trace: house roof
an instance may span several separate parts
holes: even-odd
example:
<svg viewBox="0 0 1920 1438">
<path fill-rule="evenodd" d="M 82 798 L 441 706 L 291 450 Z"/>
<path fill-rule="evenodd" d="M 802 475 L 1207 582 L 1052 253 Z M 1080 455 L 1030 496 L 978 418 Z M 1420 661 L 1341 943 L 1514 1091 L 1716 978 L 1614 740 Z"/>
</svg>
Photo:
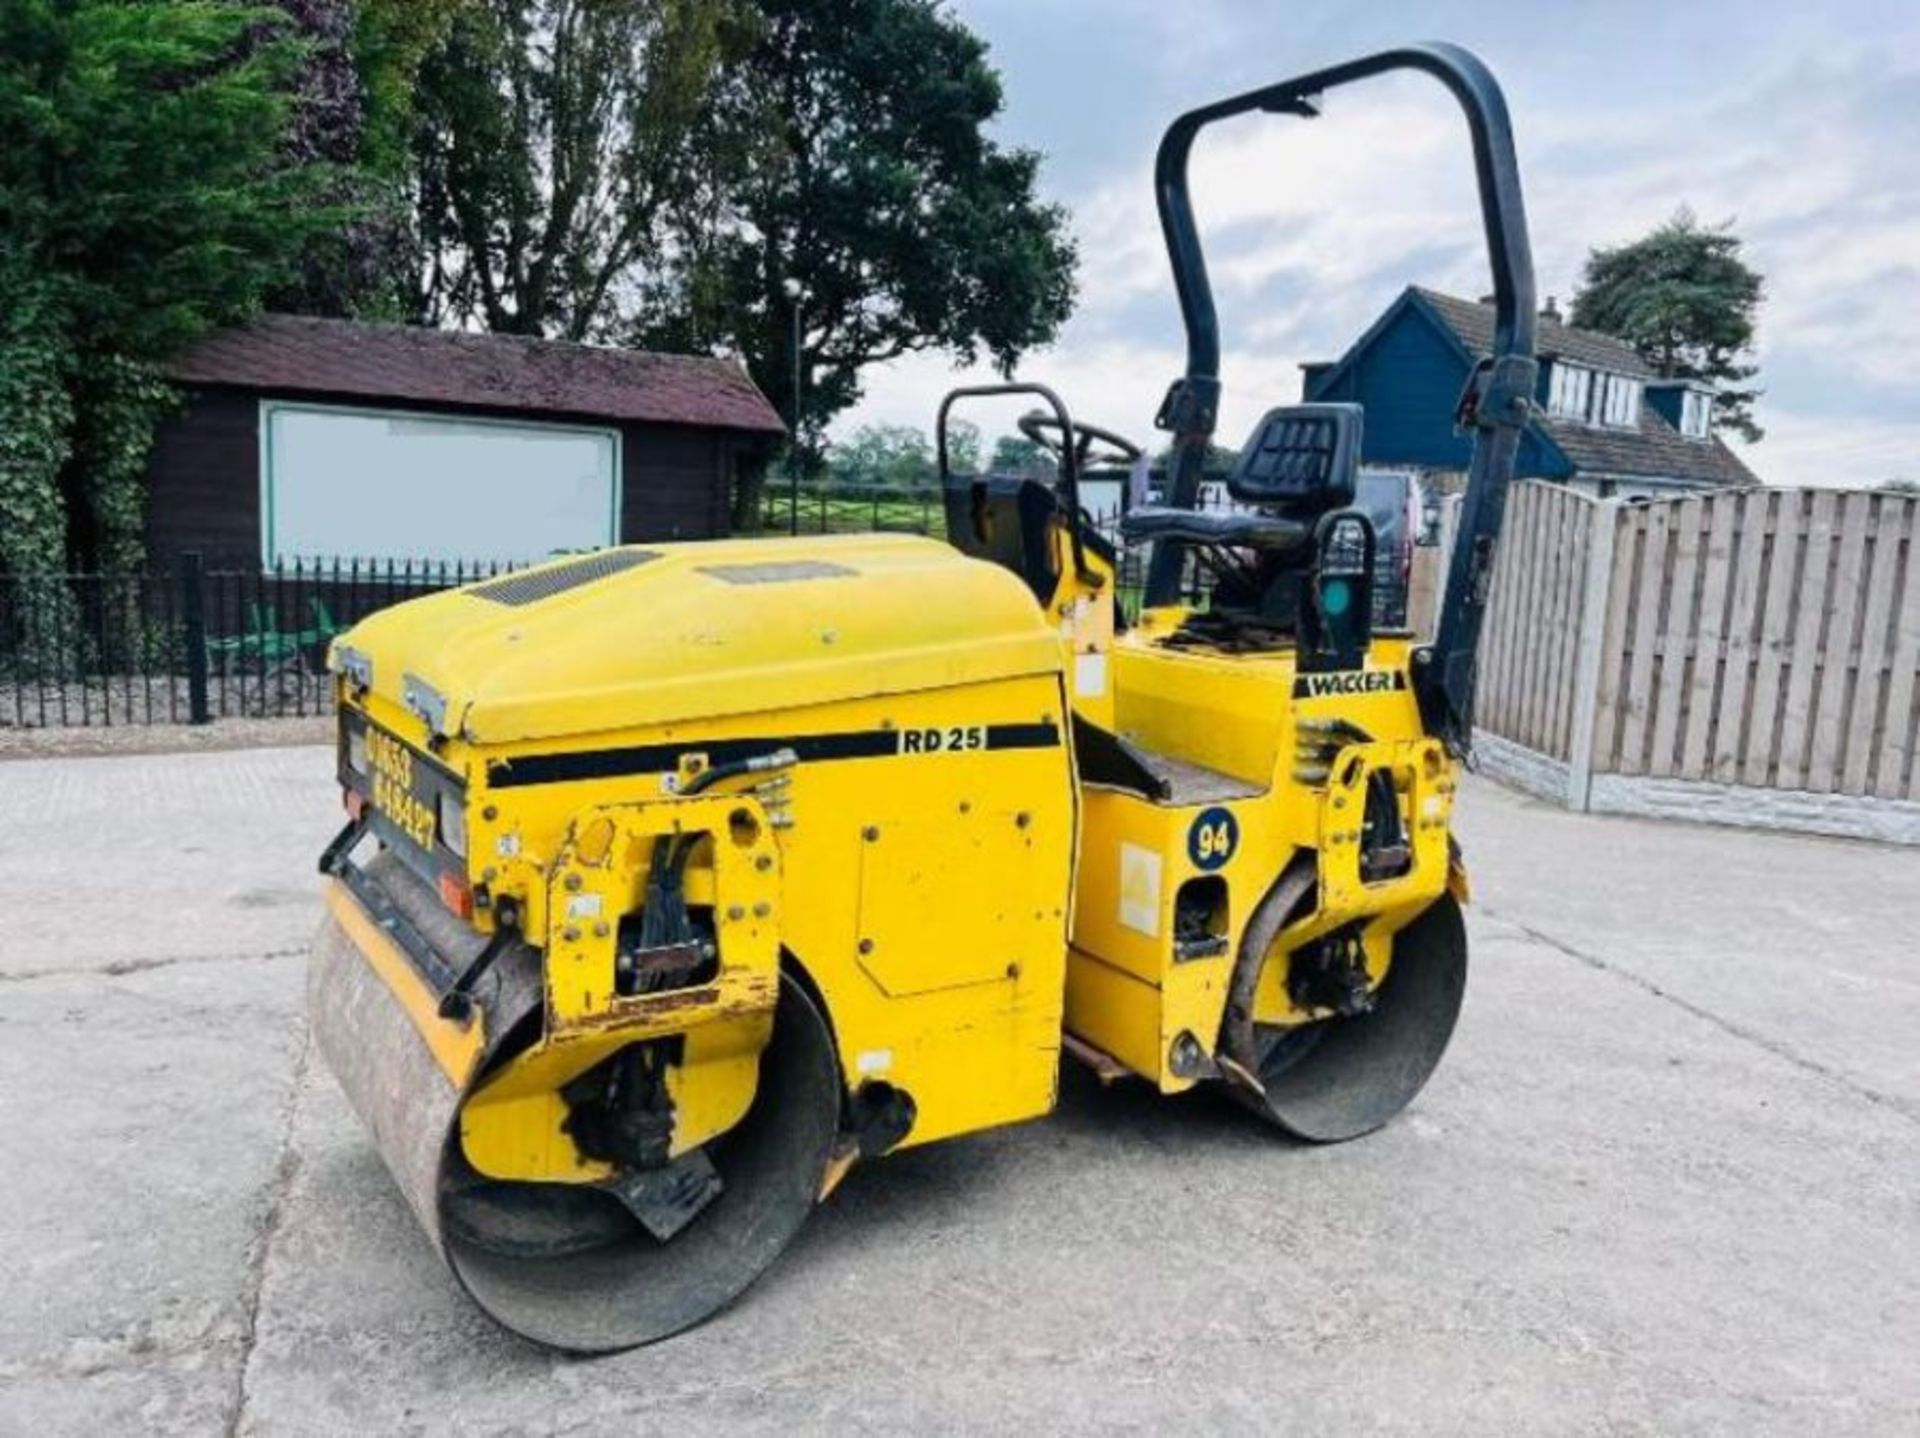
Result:
<svg viewBox="0 0 1920 1438">
<path fill-rule="evenodd" d="M 180 355 L 168 367 L 169 377 L 179 383 L 232 386 L 286 394 L 324 395 L 711 427 L 767 434 L 784 433 L 784 424 L 764 395 L 737 363 L 717 358 L 617 349 L 525 337 L 265 314 L 245 325 L 216 332 Z"/>
<path fill-rule="evenodd" d="M 1762 482 L 1717 436 L 1702 440 L 1683 437 L 1656 409 L 1642 402 L 1638 428 L 1624 429 L 1590 425 L 1536 411 L 1535 425 L 1563 453 L 1576 473 L 1723 486 L 1752 486 Z M 1657 383 L 1659 378 L 1630 346 L 1612 337 L 1541 318 L 1536 348 L 1542 357 L 1556 357 Z M 1423 302 L 1471 356 L 1490 354 L 1494 329 L 1495 307 L 1415 286 L 1408 292 Z"/>
<path fill-rule="evenodd" d="M 1684 437 L 1650 405 L 1642 403 L 1638 429 L 1614 429 L 1538 414 L 1535 422 L 1570 461 L 1575 471 L 1584 475 L 1674 480 L 1724 487 L 1756 486 L 1762 482 L 1717 436 L 1703 440 Z"/>
<path fill-rule="evenodd" d="M 1557 357 L 1601 369 L 1648 379 L 1655 378 L 1655 373 L 1632 347 L 1612 336 L 1567 325 L 1543 316 L 1538 321 L 1536 351 L 1542 357 Z M 1478 356 L 1491 353 L 1495 322 L 1495 307 L 1416 286 L 1411 289 L 1426 301 L 1468 349 Z"/>
</svg>

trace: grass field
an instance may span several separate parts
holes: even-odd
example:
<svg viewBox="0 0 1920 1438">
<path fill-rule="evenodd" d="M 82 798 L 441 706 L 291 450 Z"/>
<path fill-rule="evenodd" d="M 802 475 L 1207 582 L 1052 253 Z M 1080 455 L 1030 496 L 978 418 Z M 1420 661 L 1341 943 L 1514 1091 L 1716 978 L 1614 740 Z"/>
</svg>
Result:
<svg viewBox="0 0 1920 1438">
<path fill-rule="evenodd" d="M 772 535 L 796 532 L 801 534 L 899 532 L 946 537 L 944 513 L 937 490 L 893 490 L 846 486 L 807 486 L 800 489 L 796 523 L 792 493 L 776 483 L 769 488 L 762 506 L 762 533 Z M 1122 611 L 1130 617 L 1138 612 L 1143 575 L 1140 552 L 1124 554 L 1118 596 Z M 1097 525 L 1110 540 L 1116 537 L 1111 524 Z"/>
<path fill-rule="evenodd" d="M 761 509 L 764 533 L 795 532 L 812 533 L 905 532 L 945 537 L 945 527 L 940 495 L 936 489 L 903 490 L 842 486 L 805 486 L 799 492 L 796 523 L 792 493 L 777 483 L 770 484 Z"/>
</svg>

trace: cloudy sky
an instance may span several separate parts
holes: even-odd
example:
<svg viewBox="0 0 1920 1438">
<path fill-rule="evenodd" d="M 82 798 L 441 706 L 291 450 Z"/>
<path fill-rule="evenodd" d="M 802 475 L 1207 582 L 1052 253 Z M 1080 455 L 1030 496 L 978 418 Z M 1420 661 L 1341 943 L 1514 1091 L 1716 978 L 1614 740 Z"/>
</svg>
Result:
<svg viewBox="0 0 1920 1438">
<path fill-rule="evenodd" d="M 1733 220 L 1769 289 L 1759 328 L 1764 440 L 1745 456 L 1769 483 L 1873 484 L 1897 476 L 1920 479 L 1920 2 L 1892 0 L 1786 4 L 1779 0 L 1616 0 L 1612 3 L 1369 0 L 955 0 L 954 10 L 990 43 L 1008 92 L 998 138 L 1046 152 L 1045 192 L 1071 208 L 1082 255 L 1080 308 L 1056 346 L 1028 358 L 1022 375 L 1053 382 L 1084 417 L 1145 438 L 1161 392 L 1180 367 L 1181 339 L 1149 188 L 1152 149 L 1165 122 L 1182 108 L 1410 39 L 1447 38 L 1478 50 L 1504 82 L 1515 121 L 1542 295 L 1568 296 L 1588 248 L 1635 238 L 1686 204 L 1707 221 Z M 1224 324 L 1224 438 L 1235 441 L 1267 405 L 1298 398 L 1298 362 L 1336 356 L 1409 280 L 1472 296 L 1487 290 L 1465 134 L 1451 99 L 1417 76 L 1338 91 L 1318 122 L 1256 116 L 1209 131 L 1196 149 L 1193 182 Z M 938 395 L 957 378 L 944 360 L 923 356 L 870 372 L 865 401 L 835 426 L 839 434 L 867 421 L 929 425 Z"/>
</svg>

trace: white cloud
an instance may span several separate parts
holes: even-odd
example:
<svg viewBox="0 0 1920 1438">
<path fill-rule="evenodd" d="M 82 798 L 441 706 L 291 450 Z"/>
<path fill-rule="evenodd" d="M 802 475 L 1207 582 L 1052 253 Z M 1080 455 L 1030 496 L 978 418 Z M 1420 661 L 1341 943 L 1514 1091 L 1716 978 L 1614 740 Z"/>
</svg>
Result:
<svg viewBox="0 0 1920 1438">
<path fill-rule="evenodd" d="M 1536 95 L 1515 110 L 1542 293 L 1567 296 L 1589 246 L 1634 238 L 1687 204 L 1708 222 L 1732 217 L 1769 289 L 1760 331 L 1765 441 L 1745 454 L 1770 483 L 1867 483 L 1920 473 L 1920 145 L 1913 144 L 1920 67 L 1864 46 L 1760 69 L 1702 66 L 1700 85 L 1664 102 L 1599 110 L 1591 95 L 1563 105 Z M 1222 436 L 1234 439 L 1268 406 L 1297 398 L 1299 361 L 1336 356 L 1409 280 L 1476 295 L 1486 286 L 1469 158 L 1457 110 L 1431 83 L 1409 79 L 1337 96 L 1326 118 L 1308 123 L 1259 116 L 1204 134 L 1193 157 L 1193 183 L 1224 330 Z M 1183 345 L 1151 192 L 1151 153 L 1136 154 L 1072 203 L 1082 244 L 1081 307 L 1054 349 L 1029 356 L 1022 373 L 1057 385 L 1077 412 L 1145 439 L 1161 393 L 1182 365 Z M 929 426 L 941 391 L 960 380 L 943 361 L 921 356 L 868 375 L 866 400 L 838 429 L 873 419 Z"/>
<path fill-rule="evenodd" d="M 1761 363 L 1788 357 L 1797 373 L 1814 368 L 1878 385 L 1913 386 L 1916 413 L 1920 408 L 1920 150 L 1890 140 L 1902 104 L 1916 104 L 1920 70 L 1857 53 L 1819 63 L 1803 62 L 1759 81 L 1726 80 L 1720 90 L 1655 113 L 1635 113 L 1600 131 L 1547 132 L 1542 164 L 1534 168 L 1543 272 L 1571 280 L 1587 245 L 1632 239 L 1687 204 L 1706 222 L 1733 218 L 1750 260 L 1768 279 L 1758 345 Z M 1631 157 L 1606 167 L 1591 159 L 1569 175 L 1554 162 L 1579 153 Z M 1789 410 L 1797 397 L 1783 392 L 1770 400 Z M 1920 125 L 1920 114 L 1907 114 L 1907 129 Z"/>
<path fill-rule="evenodd" d="M 1204 236 L 1225 238 L 1208 250 L 1223 338 L 1223 435 L 1238 435 L 1267 407 L 1298 398 L 1300 361 L 1336 355 L 1397 290 L 1376 274 L 1389 257 L 1445 239 L 1469 247 L 1477 234 L 1471 171 L 1460 122 L 1448 99 L 1388 85 L 1387 103 L 1335 113 L 1311 124 L 1272 122 L 1207 135 L 1195 150 L 1190 184 Z M 1056 346 L 1027 358 L 1022 374 L 1053 384 L 1086 416 L 1146 439 L 1159 398 L 1183 365 L 1184 344 L 1151 189 L 1151 156 L 1125 178 L 1102 186 L 1074 207 L 1083 251 L 1080 310 Z M 940 394 L 964 377 L 936 357 L 918 356 L 866 375 L 867 398 L 836 430 L 871 421 L 929 424 Z M 1163 322 L 1153 337 L 1115 337 L 1116 312 L 1146 296 L 1164 296 Z M 1276 305 L 1254 303 L 1262 288 L 1292 274 L 1311 289 Z M 1485 281 L 1470 265 L 1464 273 L 1425 277 L 1478 291 Z M 1397 151 L 1393 165 L 1376 163 L 1382 151 Z"/>
<path fill-rule="evenodd" d="M 1892 479 L 1920 481 L 1920 415 L 1908 420 L 1835 419 L 1776 409 L 1767 414 L 1768 434 L 1761 445 L 1736 445 L 1744 460 L 1766 482 L 1773 485 L 1857 488 L 1875 487 Z"/>
</svg>

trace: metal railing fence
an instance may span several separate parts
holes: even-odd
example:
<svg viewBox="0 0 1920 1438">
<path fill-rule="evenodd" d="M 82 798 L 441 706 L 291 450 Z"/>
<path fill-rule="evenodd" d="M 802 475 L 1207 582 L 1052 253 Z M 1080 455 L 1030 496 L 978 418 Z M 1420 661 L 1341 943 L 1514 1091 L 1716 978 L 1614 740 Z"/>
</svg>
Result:
<svg viewBox="0 0 1920 1438">
<path fill-rule="evenodd" d="M 214 567 L 189 553 L 175 567 L 132 576 L 68 573 L 0 577 L 0 728 L 200 723 L 216 718 L 319 715 L 330 711 L 332 700 L 324 662 L 329 641 L 367 615 L 404 599 L 488 577 L 510 567 L 491 563 L 337 560 L 259 567 Z"/>
</svg>

